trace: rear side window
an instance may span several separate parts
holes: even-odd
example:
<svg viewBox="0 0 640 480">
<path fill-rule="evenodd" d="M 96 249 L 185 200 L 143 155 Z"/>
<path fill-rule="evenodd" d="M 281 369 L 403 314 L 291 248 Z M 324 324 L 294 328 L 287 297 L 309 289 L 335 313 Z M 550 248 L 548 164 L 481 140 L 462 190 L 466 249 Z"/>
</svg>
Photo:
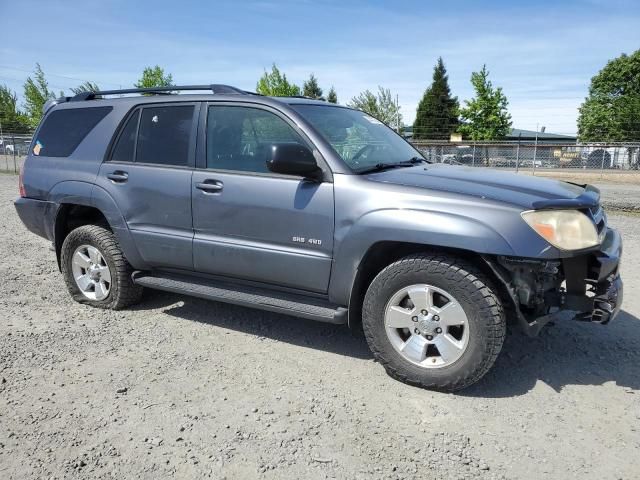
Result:
<svg viewBox="0 0 640 480">
<path fill-rule="evenodd" d="M 130 117 L 122 130 L 115 146 L 112 152 L 111 160 L 115 161 L 130 162 L 134 161 L 136 135 L 138 124 L 138 120 L 141 112 L 137 109 Z"/>
<path fill-rule="evenodd" d="M 187 166 L 189 159 L 189 149 L 194 113 L 194 105 L 185 106 L 176 106 L 148 107 L 142 109 L 139 126 L 135 162 L 140 163 L 145 163 L 180 166 Z"/>
<path fill-rule="evenodd" d="M 39 132 L 32 151 L 34 155 L 54 157 L 69 157 L 92 129 L 113 109 L 109 106 L 101 107 L 66 109 L 57 110 L 48 115 Z"/>
</svg>

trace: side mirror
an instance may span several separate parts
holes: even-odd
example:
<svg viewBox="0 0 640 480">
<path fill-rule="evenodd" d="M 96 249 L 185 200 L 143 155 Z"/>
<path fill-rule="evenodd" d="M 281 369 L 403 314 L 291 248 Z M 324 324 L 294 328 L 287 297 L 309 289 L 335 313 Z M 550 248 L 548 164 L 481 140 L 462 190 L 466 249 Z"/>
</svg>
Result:
<svg viewBox="0 0 640 480">
<path fill-rule="evenodd" d="M 278 143 L 271 145 L 270 157 L 267 161 L 267 167 L 271 172 L 283 174 L 296 175 L 315 180 L 321 180 L 322 176 L 322 171 L 318 166 L 313 154 L 309 148 L 298 143 Z"/>
</svg>

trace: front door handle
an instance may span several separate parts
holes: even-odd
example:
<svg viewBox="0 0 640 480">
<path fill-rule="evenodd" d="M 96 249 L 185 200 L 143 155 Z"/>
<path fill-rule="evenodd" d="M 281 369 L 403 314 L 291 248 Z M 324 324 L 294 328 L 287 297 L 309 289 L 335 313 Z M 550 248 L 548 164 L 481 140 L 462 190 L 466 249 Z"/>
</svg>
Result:
<svg viewBox="0 0 640 480">
<path fill-rule="evenodd" d="M 204 182 L 196 183 L 196 188 L 205 192 L 206 193 L 214 193 L 223 190 L 223 183 L 219 181 L 213 180 L 205 180 Z"/>
<path fill-rule="evenodd" d="M 125 183 L 128 179 L 128 173 L 123 171 L 118 170 L 108 174 L 107 173 L 107 178 L 111 180 L 112 182 L 117 183 Z"/>
</svg>

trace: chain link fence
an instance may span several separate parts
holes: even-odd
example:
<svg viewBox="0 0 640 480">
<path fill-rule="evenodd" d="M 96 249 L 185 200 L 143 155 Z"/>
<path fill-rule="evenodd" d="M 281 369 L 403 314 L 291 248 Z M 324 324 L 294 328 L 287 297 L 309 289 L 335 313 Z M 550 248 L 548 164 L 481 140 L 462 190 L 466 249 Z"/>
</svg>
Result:
<svg viewBox="0 0 640 480">
<path fill-rule="evenodd" d="M 557 144 L 514 142 L 465 142 L 453 143 L 447 142 L 413 141 L 414 146 L 422 152 L 426 158 L 434 162 L 468 166 L 498 168 L 519 171 L 523 169 L 535 170 L 539 169 L 551 171 L 556 170 L 571 170 L 578 169 L 594 171 L 640 171 L 640 143 L 609 144 L 605 143 L 589 143 Z"/>
<path fill-rule="evenodd" d="M 575 171 L 577 169 L 594 172 L 611 172 L 615 171 L 640 172 L 640 142 L 619 144 L 593 143 L 556 144 L 517 142 L 464 142 L 416 141 L 412 142 L 430 161 L 455 165 L 496 168 L 517 171 L 525 170 L 534 171 L 538 169 L 551 172 L 555 170 Z M 18 173 L 30 146 L 32 134 L 5 132 L 0 135 L 0 171 Z"/>
<path fill-rule="evenodd" d="M 0 135 L 0 171 L 18 173 L 23 163 L 28 151 L 32 137 L 32 133 L 24 133 L 2 132 Z"/>
</svg>

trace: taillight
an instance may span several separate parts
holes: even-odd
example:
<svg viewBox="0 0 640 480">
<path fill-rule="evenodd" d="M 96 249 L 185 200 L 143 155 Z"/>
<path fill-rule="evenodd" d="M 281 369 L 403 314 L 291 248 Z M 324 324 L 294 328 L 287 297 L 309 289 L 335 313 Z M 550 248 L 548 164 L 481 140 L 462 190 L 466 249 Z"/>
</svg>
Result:
<svg viewBox="0 0 640 480">
<path fill-rule="evenodd" d="M 24 186 L 23 178 L 24 172 L 24 166 L 23 164 L 20 168 L 19 173 L 19 193 L 20 197 L 26 197 L 26 192 Z"/>
</svg>

